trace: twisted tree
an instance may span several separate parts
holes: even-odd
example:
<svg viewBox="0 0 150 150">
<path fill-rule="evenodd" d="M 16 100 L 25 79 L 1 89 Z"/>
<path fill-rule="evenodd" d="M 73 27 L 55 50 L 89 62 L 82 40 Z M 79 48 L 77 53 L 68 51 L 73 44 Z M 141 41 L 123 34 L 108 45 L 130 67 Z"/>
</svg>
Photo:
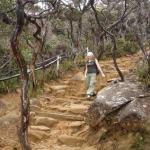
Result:
<svg viewBox="0 0 150 150">
<path fill-rule="evenodd" d="M 37 55 L 42 51 L 45 40 L 47 30 L 45 30 L 44 34 L 40 32 L 42 27 L 38 24 L 39 20 L 43 20 L 41 19 L 46 18 L 51 14 L 55 14 L 53 13 L 57 11 L 59 1 L 52 1 L 48 2 L 49 9 L 43 10 L 37 14 L 30 13 L 26 12 L 25 7 L 27 4 L 34 5 L 40 1 L 32 0 L 31 1 L 25 0 L 16 0 L 16 3 L 15 8 L 9 11 L 15 11 L 16 20 L 11 19 L 7 14 L 8 12 L 0 12 L 0 16 L 3 23 L 14 26 L 14 30 L 11 39 L 11 48 L 13 53 L 15 57 L 16 62 L 19 68 L 21 77 L 21 116 L 20 125 L 18 128 L 18 134 L 22 149 L 25 150 L 30 150 L 31 148 L 28 139 L 28 131 L 29 121 L 30 105 L 28 93 L 29 85 L 29 77 L 27 63 L 22 53 L 20 45 L 21 38 L 20 38 L 23 31 L 24 26 L 26 26 L 30 23 L 35 25 L 37 30 L 36 31 L 33 35 L 33 37 L 37 40 L 38 44 L 39 45 L 37 50 L 33 53 L 32 64 L 34 68 L 37 57 Z M 32 47 L 27 41 L 28 46 Z"/>
</svg>

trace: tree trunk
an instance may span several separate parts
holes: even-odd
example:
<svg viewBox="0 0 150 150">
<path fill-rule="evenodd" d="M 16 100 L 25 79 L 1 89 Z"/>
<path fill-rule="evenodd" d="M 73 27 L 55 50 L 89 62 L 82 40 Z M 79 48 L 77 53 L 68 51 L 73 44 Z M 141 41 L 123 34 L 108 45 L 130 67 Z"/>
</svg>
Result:
<svg viewBox="0 0 150 150">
<path fill-rule="evenodd" d="M 120 70 L 116 60 L 116 54 L 117 46 L 115 37 L 112 37 L 112 41 L 114 46 L 113 45 L 112 52 L 112 56 L 114 64 L 115 67 L 120 77 L 122 82 L 124 81 L 124 77 L 121 71 Z"/>
<path fill-rule="evenodd" d="M 98 52 L 98 56 L 97 57 L 99 61 L 101 59 L 104 52 L 105 52 L 105 48 L 104 43 L 105 45 L 104 41 L 104 37 L 100 38 L 99 48 Z"/>
<path fill-rule="evenodd" d="M 21 121 L 20 126 L 18 130 L 19 139 L 21 144 L 22 149 L 25 150 L 29 150 L 31 149 L 28 141 L 28 134 L 29 116 L 29 102 L 28 91 L 29 79 L 27 71 L 27 66 L 24 58 L 19 48 L 19 38 L 22 32 L 22 29 L 24 25 L 24 7 L 21 0 L 17 0 L 16 5 L 16 11 L 17 19 L 16 24 L 11 40 L 11 47 L 14 55 L 16 59 L 16 61 L 20 70 L 21 76 L 22 87 L 21 90 Z"/>
</svg>

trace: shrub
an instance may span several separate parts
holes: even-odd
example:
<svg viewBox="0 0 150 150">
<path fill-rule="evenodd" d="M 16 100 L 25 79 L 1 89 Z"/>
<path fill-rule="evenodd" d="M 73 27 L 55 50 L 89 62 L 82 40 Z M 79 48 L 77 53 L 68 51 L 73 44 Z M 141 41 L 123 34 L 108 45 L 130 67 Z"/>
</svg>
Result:
<svg viewBox="0 0 150 150">
<path fill-rule="evenodd" d="M 10 80 L 5 81 L 1 81 L 0 84 L 0 93 L 11 92 L 15 91 L 17 87 L 18 89 L 20 82 L 18 78 L 15 78 Z"/>
<path fill-rule="evenodd" d="M 116 56 L 119 57 L 123 56 L 127 54 L 132 54 L 136 53 L 139 49 L 137 44 L 135 43 L 137 42 L 131 41 L 124 41 L 126 40 L 122 38 L 118 40 L 117 43 L 117 47 Z M 106 50 L 104 54 L 104 56 L 109 57 L 112 55 L 112 51 L 111 53 L 112 49 L 112 43 L 110 43 L 106 45 Z"/>
<path fill-rule="evenodd" d="M 64 61 L 61 66 L 60 71 L 66 71 L 71 70 L 74 64 L 72 60 L 70 59 L 68 59 Z"/>
<path fill-rule="evenodd" d="M 150 87 L 150 74 L 148 72 L 148 65 L 147 61 L 143 60 L 139 60 L 141 61 L 138 63 L 137 69 L 137 73 L 139 80 L 140 81 L 144 83 L 147 87 Z"/>
</svg>

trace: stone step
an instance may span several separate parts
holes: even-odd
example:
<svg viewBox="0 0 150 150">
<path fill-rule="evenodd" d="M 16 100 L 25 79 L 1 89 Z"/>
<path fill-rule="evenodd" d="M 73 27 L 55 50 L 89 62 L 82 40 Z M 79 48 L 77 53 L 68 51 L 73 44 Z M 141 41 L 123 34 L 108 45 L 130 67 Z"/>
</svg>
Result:
<svg viewBox="0 0 150 150">
<path fill-rule="evenodd" d="M 85 141 L 84 139 L 78 137 L 66 135 L 60 135 L 58 139 L 59 142 L 64 145 L 71 146 L 78 146 L 82 145 Z"/>
<path fill-rule="evenodd" d="M 77 98 L 76 96 L 76 98 L 74 97 L 71 99 L 72 98 L 67 96 L 63 97 L 61 95 L 61 98 L 58 94 L 56 98 L 56 96 L 41 96 L 40 98 L 44 101 L 53 101 L 53 104 L 68 103 L 66 102 L 71 103 L 72 102 L 77 103 L 81 103 L 85 101 L 86 103 L 86 98 L 80 98 L 82 97 Z"/>
<path fill-rule="evenodd" d="M 37 142 L 43 140 L 41 139 L 45 139 L 50 136 L 49 135 L 48 133 L 44 131 L 37 130 L 33 129 L 35 130 L 32 129 L 29 129 L 28 131 L 29 135 L 29 139 L 33 142 Z"/>
<path fill-rule="evenodd" d="M 84 121 L 73 121 L 75 122 L 72 122 L 67 126 L 73 128 L 78 128 L 86 124 L 85 123 Z"/>
<path fill-rule="evenodd" d="M 90 146 L 86 147 L 85 146 L 81 147 L 73 147 L 64 145 L 58 146 L 59 145 L 55 145 L 49 150 L 97 150 L 94 146 Z M 43 150 L 43 149 L 42 148 L 42 150 Z"/>
<path fill-rule="evenodd" d="M 45 126 L 30 126 L 29 129 L 34 130 L 46 131 L 50 131 L 50 128 Z"/>
<path fill-rule="evenodd" d="M 65 85 L 54 85 L 50 86 L 50 89 L 55 90 L 63 90 L 67 88 L 69 86 Z"/>
<path fill-rule="evenodd" d="M 82 97 L 76 96 L 66 96 L 64 97 L 70 99 L 74 100 L 78 100 L 83 101 L 87 100 L 86 95 L 85 97 L 81 96 Z"/>
<path fill-rule="evenodd" d="M 62 112 L 71 112 L 69 113 L 84 115 L 89 106 L 89 105 L 75 104 L 69 104 L 71 105 L 61 106 L 57 105 L 56 107 L 56 105 L 52 105 L 46 108 L 49 110 L 56 110 Z"/>
<path fill-rule="evenodd" d="M 35 125 L 43 125 L 47 127 L 51 127 L 58 123 L 58 120 L 48 117 L 38 117 L 38 116 L 34 118 L 35 122 L 34 121 Z"/>
<path fill-rule="evenodd" d="M 88 108 L 87 106 L 80 104 L 71 104 L 68 108 L 68 112 L 71 112 L 75 114 L 81 114 L 81 115 L 85 114 L 85 113 Z"/>
<path fill-rule="evenodd" d="M 56 145 L 52 147 L 51 150 L 81 150 L 81 148 L 79 147 L 72 147 L 64 145 L 60 146 Z"/>
<path fill-rule="evenodd" d="M 51 112 L 36 112 L 36 115 L 39 116 L 49 117 L 60 120 L 76 121 L 84 121 L 84 117 L 82 116 L 72 115 L 63 113 Z"/>
</svg>

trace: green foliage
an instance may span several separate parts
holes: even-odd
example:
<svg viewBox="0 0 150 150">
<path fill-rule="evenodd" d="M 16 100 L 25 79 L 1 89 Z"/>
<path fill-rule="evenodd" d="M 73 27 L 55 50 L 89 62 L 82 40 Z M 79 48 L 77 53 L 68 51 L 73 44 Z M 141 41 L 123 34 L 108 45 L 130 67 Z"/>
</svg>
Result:
<svg viewBox="0 0 150 150">
<path fill-rule="evenodd" d="M 0 84 L 0 93 L 11 92 L 15 91 L 19 86 L 20 83 L 18 78 L 16 78 L 9 80 L 5 81 L 1 81 Z"/>
<path fill-rule="evenodd" d="M 60 70 L 63 71 L 67 71 L 72 69 L 74 64 L 72 60 L 70 59 L 66 59 L 68 60 L 65 60 L 61 66 Z"/>
<path fill-rule="evenodd" d="M 117 47 L 116 56 L 119 57 L 123 56 L 127 54 L 132 54 L 136 53 L 139 49 L 137 44 L 135 43 L 137 42 L 131 41 L 126 41 L 126 40 L 122 38 L 118 40 L 117 43 Z M 112 52 L 111 53 L 112 49 L 112 45 L 110 42 L 108 45 L 107 43 L 106 49 L 106 53 L 105 51 L 104 56 L 108 57 L 111 56 Z"/>
<path fill-rule="evenodd" d="M 140 81 L 144 83 L 147 87 L 150 87 L 150 75 L 148 71 L 149 69 L 147 61 L 143 60 L 142 60 L 138 63 L 137 70 L 137 74 Z"/>
<path fill-rule="evenodd" d="M 13 7 L 15 3 L 15 1 L 11 0 L 1 0 L 0 3 L 0 9 L 4 11 L 8 10 L 12 8 L 13 8 Z"/>
<path fill-rule="evenodd" d="M 134 136 L 136 136 L 136 140 L 134 144 L 132 145 L 131 149 L 134 150 L 144 150 L 145 138 L 143 133 L 138 133 Z"/>
<path fill-rule="evenodd" d="M 31 62 L 32 58 L 32 53 L 30 49 L 26 48 L 25 47 L 22 51 L 22 53 L 27 63 Z"/>
<path fill-rule="evenodd" d="M 76 9 L 71 9 L 73 10 L 67 10 L 65 13 L 66 18 L 67 18 L 74 21 L 78 21 L 80 18 L 82 14 L 81 12 Z"/>
</svg>

